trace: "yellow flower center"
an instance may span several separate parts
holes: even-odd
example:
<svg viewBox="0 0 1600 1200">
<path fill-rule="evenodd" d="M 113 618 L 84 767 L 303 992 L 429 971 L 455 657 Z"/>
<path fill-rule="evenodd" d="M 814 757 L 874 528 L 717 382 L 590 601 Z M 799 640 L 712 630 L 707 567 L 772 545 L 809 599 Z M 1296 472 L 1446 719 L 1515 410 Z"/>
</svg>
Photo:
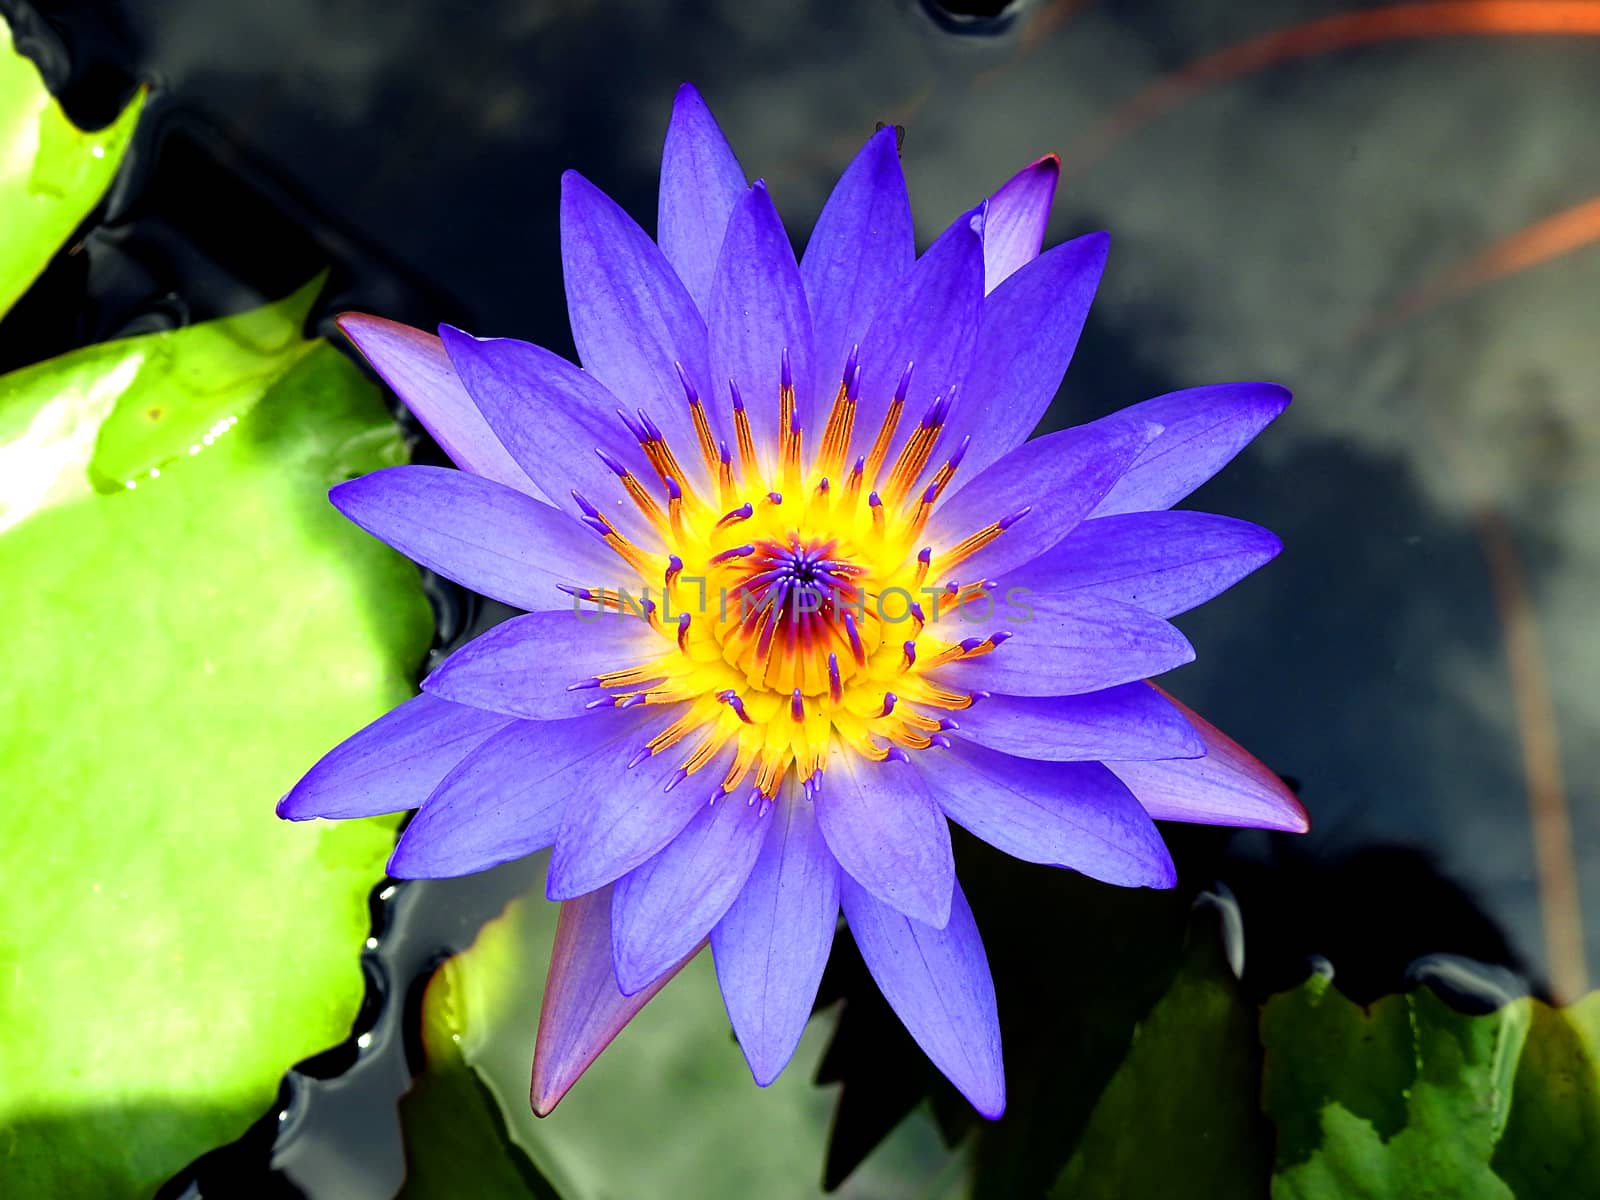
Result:
<svg viewBox="0 0 1600 1200">
<path fill-rule="evenodd" d="M 972 695 L 942 686 L 927 676 L 934 666 L 994 649 L 999 637 L 950 639 L 941 634 L 965 632 L 956 608 L 984 592 L 986 584 L 931 586 L 929 572 L 953 567 L 1004 531 L 1000 521 L 938 554 L 918 544 L 932 508 L 960 464 L 960 449 L 920 486 L 949 405 L 937 400 L 888 464 L 903 411 L 909 368 L 868 453 L 845 463 L 854 423 L 856 371 L 847 369 L 812 463 L 804 467 L 792 386 L 780 389 L 780 442 L 764 460 L 755 445 L 747 413 L 735 393 L 736 452 L 716 441 L 697 395 L 685 384 L 715 502 L 680 484 L 686 473 L 658 429 L 645 418 L 634 429 L 667 494 L 665 506 L 629 471 L 614 465 L 625 489 L 662 536 L 666 551 L 652 554 L 629 541 L 591 505 L 580 499 L 588 520 L 641 576 L 643 600 L 623 592 L 579 591 L 578 598 L 615 609 L 640 611 L 662 638 L 660 654 L 597 678 L 617 706 L 683 704 L 682 713 L 648 744 L 653 754 L 680 747 L 682 777 L 693 775 L 732 749 L 718 783 L 722 792 L 772 799 L 791 768 L 803 783 L 814 779 L 835 743 L 873 760 L 929 746 L 949 720 L 942 714 L 971 705 Z"/>
</svg>

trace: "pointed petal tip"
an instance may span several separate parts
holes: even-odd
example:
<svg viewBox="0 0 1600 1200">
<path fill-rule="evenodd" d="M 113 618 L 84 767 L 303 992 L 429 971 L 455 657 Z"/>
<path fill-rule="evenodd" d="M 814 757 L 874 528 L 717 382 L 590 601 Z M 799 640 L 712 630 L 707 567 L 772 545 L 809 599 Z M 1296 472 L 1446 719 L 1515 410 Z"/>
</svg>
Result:
<svg viewBox="0 0 1600 1200">
<path fill-rule="evenodd" d="M 674 98 L 674 105 L 697 103 L 703 107 L 705 103 L 703 95 L 692 81 L 684 81 L 678 85 Z"/>
<path fill-rule="evenodd" d="M 1061 166 L 1061 157 L 1058 152 L 1051 151 L 1039 157 L 1029 164 L 1029 169 L 1038 169 L 1059 174 Z"/>
</svg>

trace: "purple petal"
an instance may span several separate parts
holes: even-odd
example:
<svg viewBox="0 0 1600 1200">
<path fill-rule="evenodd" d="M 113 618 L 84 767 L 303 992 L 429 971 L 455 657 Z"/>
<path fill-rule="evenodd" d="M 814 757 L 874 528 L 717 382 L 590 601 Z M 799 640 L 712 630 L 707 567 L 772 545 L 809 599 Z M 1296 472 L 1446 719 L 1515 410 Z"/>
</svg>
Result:
<svg viewBox="0 0 1600 1200">
<path fill-rule="evenodd" d="M 637 737 L 608 749 L 605 769 L 594 772 L 594 786 L 585 789 L 569 807 L 553 851 L 547 881 L 547 897 L 553 900 L 567 900 L 612 882 L 647 861 L 670 842 L 718 789 L 715 782 L 722 774 L 715 761 L 679 784 L 672 784 L 686 751 L 677 746 L 628 765 L 663 724 L 643 728 Z"/>
<path fill-rule="evenodd" d="M 638 726 L 631 720 L 621 729 L 617 720 L 592 715 L 567 721 L 517 721 L 487 739 L 441 781 L 406 828 L 389 862 L 389 874 L 397 878 L 447 878 L 473 873 L 529 854 L 553 844 L 568 800 L 590 782 L 607 745 Z"/>
<path fill-rule="evenodd" d="M 708 314 L 712 386 L 724 390 L 732 380 L 745 401 L 757 446 L 769 450 L 777 446 L 782 353 L 788 350 L 796 394 L 796 415 L 803 429 L 813 431 L 813 344 L 811 324 L 805 294 L 790 242 L 764 183 L 758 180 L 744 195 L 729 220 L 710 294 Z"/>
<path fill-rule="evenodd" d="M 1204 758 L 1178 761 L 1144 762 L 1119 761 L 1107 763 L 1154 819 L 1304 832 L 1310 827 L 1307 814 L 1291 790 L 1271 770 L 1195 712 L 1169 696 L 1168 700 L 1186 717 L 1204 743 L 1207 752 Z"/>
<path fill-rule="evenodd" d="M 929 1058 L 983 1116 L 996 1120 L 1005 1109 L 1004 1069 L 994 989 L 984 950 L 970 907 L 958 884 L 953 887 L 950 921 L 940 930 L 909 918 L 875 898 L 847 876 L 842 881 L 843 910 L 862 957 L 888 1003 Z"/>
<path fill-rule="evenodd" d="M 1165 429 L 1096 508 L 1093 516 L 1167 509 L 1212 477 L 1289 405 L 1291 395 L 1286 389 L 1270 383 L 1237 383 L 1194 388 L 1167 394 L 1132 406 L 1105 419 L 1145 420 L 1162 425 Z"/>
<path fill-rule="evenodd" d="M 943 396 L 962 383 L 971 364 L 983 298 L 983 250 L 976 209 L 959 217 L 897 283 L 860 343 L 860 392 L 855 419 L 852 454 L 866 454 L 872 447 L 907 364 L 915 364 L 893 447 L 902 444 L 936 396 Z"/>
<path fill-rule="evenodd" d="M 1039 256 L 1060 172 L 1060 160 L 1054 153 L 1036 160 L 1014 176 L 989 199 L 984 223 L 985 292 L 993 292 L 1007 277 Z"/>
<path fill-rule="evenodd" d="M 508 452 L 464 389 L 438 337 L 384 318 L 360 313 L 344 313 L 336 323 L 446 453 L 461 469 L 540 498 L 546 497 Z"/>
<path fill-rule="evenodd" d="M 478 339 L 449 326 L 441 326 L 441 337 L 457 374 L 497 436 L 530 477 L 541 481 L 543 492 L 563 503 L 574 489 L 583 494 L 632 539 L 658 545 L 660 537 L 624 493 L 616 476 L 596 452 L 603 451 L 645 481 L 656 477 L 638 443 L 616 415 L 621 402 L 591 376 L 543 347 L 507 338 Z"/>
<path fill-rule="evenodd" d="M 791 790 L 772 812 L 763 846 L 743 890 L 713 930 L 711 942 L 718 978 L 732 1025 L 758 1085 L 766 1086 L 777 1078 L 794 1053 L 810 1015 L 832 943 L 839 906 L 839 868 L 821 835 L 813 804 Z"/>
<path fill-rule="evenodd" d="M 614 587 L 634 574 L 593 533 L 563 513 L 524 494 L 461 471 L 412 464 L 383 469 L 332 488 L 329 499 L 349 520 L 415 561 L 476 592 L 529 611 L 552 611 L 571 607 L 574 601 L 558 587 Z"/>
<path fill-rule="evenodd" d="M 462 706 L 421 694 L 395 708 L 327 752 L 277 804 L 277 816 L 292 820 L 362 817 L 397 812 L 418 807 L 443 777 L 484 740 L 510 721 L 503 715 Z"/>
<path fill-rule="evenodd" d="M 869 762 L 837 748 L 832 751 L 815 804 L 818 823 L 827 845 L 841 867 L 869 892 L 920 922 L 941 928 L 949 918 L 955 867 L 946 819 L 924 780 L 909 764 L 893 761 Z"/>
<path fill-rule="evenodd" d="M 1129 604 L 1163 617 L 1173 617 L 1209 600 L 1276 556 L 1282 545 L 1276 534 L 1248 522 L 1202 512 L 1168 511 L 1101 517 L 1083 521 L 1063 541 L 1014 573 L 998 581 L 994 592 L 1003 596 L 1011 587 L 1026 587 L 1036 595 L 1092 594 Z"/>
<path fill-rule="evenodd" d="M 1033 559 L 1061 541 L 1099 502 L 1141 453 L 1160 433 L 1160 427 L 1135 421 L 1121 422 L 1102 420 L 1025 442 L 985 469 L 963 489 L 935 510 L 927 533 L 935 548 L 947 547 L 993 523 L 1017 517 L 994 541 L 951 569 L 958 579 L 996 578 Z"/>
<path fill-rule="evenodd" d="M 800 264 L 815 333 L 816 395 L 822 405 L 831 402 L 852 347 L 862 342 L 871 323 L 915 261 L 913 220 L 893 128 L 884 128 L 871 137 L 842 174 L 815 225 Z"/>
<path fill-rule="evenodd" d="M 658 201 L 657 239 L 664 255 L 702 311 L 706 310 L 716 263 L 730 215 L 746 188 L 745 175 L 730 145 L 696 87 L 685 82 L 677 91 L 663 150 Z"/>
<path fill-rule="evenodd" d="M 1106 233 L 1092 233 L 1057 246 L 1021 269 L 986 298 L 972 363 L 945 436 L 951 446 L 967 435 L 973 439 L 951 493 L 1024 441 L 1036 427 L 1055 396 L 1072 357 L 1104 268 L 1109 242 Z M 993 221 L 992 209 L 984 238 L 987 249 Z"/>
<path fill-rule="evenodd" d="M 704 482 L 704 470 L 698 455 L 683 452 L 696 445 L 696 435 L 678 371 L 679 364 L 702 396 L 708 395 L 706 324 L 696 304 L 653 240 L 612 200 L 576 172 L 568 170 L 563 176 L 561 208 L 561 256 L 573 338 L 583 365 L 614 395 L 649 412 L 677 450 L 691 482 Z"/>
<path fill-rule="evenodd" d="M 966 742 L 954 741 L 948 751 L 928 750 L 914 760 L 949 817 L 997 849 L 1025 861 L 1063 866 L 1115 885 L 1166 888 L 1176 884 L 1176 869 L 1154 823 L 1131 793 L 1105 765 L 1093 762 L 1045 762 L 1006 755 Z"/>
<path fill-rule="evenodd" d="M 1008 754 L 1047 761 L 1134 760 L 1165 758 L 1197 758 L 1206 751 L 1202 740 L 1172 703 L 1148 684 L 1132 683 L 1098 692 L 1058 697 L 1020 697 L 997 695 L 977 699 L 972 706 L 954 714 L 960 732 L 981 745 Z"/>
<path fill-rule="evenodd" d="M 958 659 L 938 669 L 939 682 L 963 692 L 978 689 L 1021 696 L 1057 696 L 1095 691 L 1148 678 L 1194 660 L 1194 650 L 1186 638 L 1168 622 L 1143 610 L 1084 591 L 1060 593 L 1042 584 L 1033 587 L 1013 586 L 1000 593 L 1007 601 L 987 625 L 1012 634 L 994 650 L 972 658 Z M 964 630 L 943 628 L 944 636 L 960 639 Z M 959 625 L 963 619 L 952 615 L 944 620 Z M 1015 578 L 1033 579 L 1027 568 Z"/>
<path fill-rule="evenodd" d="M 611 929 L 612 889 L 608 886 L 562 904 L 543 997 L 533 1061 L 530 1097 L 533 1112 L 547 1117 L 582 1074 L 612 1040 L 689 959 L 632 996 L 624 996 L 617 987 L 612 968 Z"/>
<path fill-rule="evenodd" d="M 617 982 L 624 994 L 639 991 L 702 942 L 726 912 L 744 886 L 762 846 L 770 816 L 763 806 L 726 796 L 713 804 L 702 804 L 683 830 L 659 853 L 617 881 L 613 898 L 613 952 Z"/>
<path fill-rule="evenodd" d="M 639 665 L 660 655 L 667 645 L 638 615 L 584 607 L 578 611 L 541 612 L 513 618 L 497 625 L 452 655 L 423 682 L 424 691 L 444 699 L 534 721 L 551 721 L 580 716 L 609 694 L 595 687 L 572 687 L 592 683 L 597 675 Z"/>
</svg>

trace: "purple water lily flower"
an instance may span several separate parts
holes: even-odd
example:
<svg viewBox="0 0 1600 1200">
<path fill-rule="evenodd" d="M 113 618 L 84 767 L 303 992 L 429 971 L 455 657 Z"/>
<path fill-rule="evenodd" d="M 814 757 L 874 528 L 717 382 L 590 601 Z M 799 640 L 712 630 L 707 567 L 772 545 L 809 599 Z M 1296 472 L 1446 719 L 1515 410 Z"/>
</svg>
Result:
<svg viewBox="0 0 1600 1200">
<path fill-rule="evenodd" d="M 569 171 L 562 182 L 561 248 L 570 318 L 582 369 L 535 345 L 441 329 L 439 337 L 356 314 L 341 326 L 461 469 L 396 466 L 335 487 L 332 502 L 359 526 L 460 585 L 526 610 L 453 654 L 412 699 L 329 752 L 278 806 L 288 819 L 355 817 L 419 808 L 389 863 L 395 877 L 459 876 L 552 846 L 546 893 L 563 905 L 534 1056 L 532 1107 L 547 1113 L 627 1020 L 708 941 L 732 1026 L 758 1084 L 771 1083 L 791 1058 L 811 1010 L 841 908 L 870 972 L 914 1038 L 982 1115 L 999 1116 L 1005 1094 L 996 999 L 978 929 L 955 876 L 948 820 L 1018 858 L 1125 886 L 1171 887 L 1175 870 L 1152 818 L 1303 831 L 1306 815 L 1279 779 L 1224 735 L 1145 681 L 1194 657 L 1170 618 L 1214 596 L 1279 552 L 1271 532 L 1228 517 L 1168 509 L 1225 464 L 1290 401 L 1282 387 L 1250 382 L 1167 394 L 1092 423 L 1028 440 L 1063 378 L 1106 259 L 1107 236 L 1094 233 L 1039 252 L 1059 169 L 1041 158 L 957 220 L 919 257 L 893 129 L 874 134 L 844 172 L 798 260 L 764 183 L 750 183 L 697 91 L 679 90 L 664 148 L 656 240 L 588 181 Z"/>
</svg>

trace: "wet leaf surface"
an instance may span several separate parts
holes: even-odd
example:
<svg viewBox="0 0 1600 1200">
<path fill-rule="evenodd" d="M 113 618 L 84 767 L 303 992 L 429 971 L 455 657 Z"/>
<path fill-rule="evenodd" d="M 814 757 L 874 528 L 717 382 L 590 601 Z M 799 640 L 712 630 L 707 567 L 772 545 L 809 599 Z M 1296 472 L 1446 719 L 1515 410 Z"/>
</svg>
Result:
<svg viewBox="0 0 1600 1200">
<path fill-rule="evenodd" d="M 235 1138 L 269 1105 L 288 1066 L 346 1036 L 364 991 L 356 957 L 368 927 L 367 895 L 393 842 L 393 821 L 290 826 L 275 817 L 273 803 L 327 747 L 407 696 L 432 625 L 413 567 L 339 518 L 324 496 L 331 482 L 399 460 L 404 448 L 373 388 L 334 349 L 299 336 L 309 293 L 243 317 L 94 347 L 0 378 L 0 561 L 15 636 L 0 681 L 0 772 L 7 801 L 7 864 L 0 917 L 0 1190 L 9 1195 L 144 1196 L 200 1152 Z M 90 483 L 95 463 L 113 463 L 114 492 Z"/>
<path fill-rule="evenodd" d="M 46 89 L 34 64 L 13 49 L 9 27 L 0 19 L 0 213 L 4 214 L 5 235 L 0 238 L 0 315 L 13 305 L 103 196 L 122 159 L 143 103 L 142 93 L 131 102 L 111 126 L 95 132 L 75 128 Z"/>
</svg>

